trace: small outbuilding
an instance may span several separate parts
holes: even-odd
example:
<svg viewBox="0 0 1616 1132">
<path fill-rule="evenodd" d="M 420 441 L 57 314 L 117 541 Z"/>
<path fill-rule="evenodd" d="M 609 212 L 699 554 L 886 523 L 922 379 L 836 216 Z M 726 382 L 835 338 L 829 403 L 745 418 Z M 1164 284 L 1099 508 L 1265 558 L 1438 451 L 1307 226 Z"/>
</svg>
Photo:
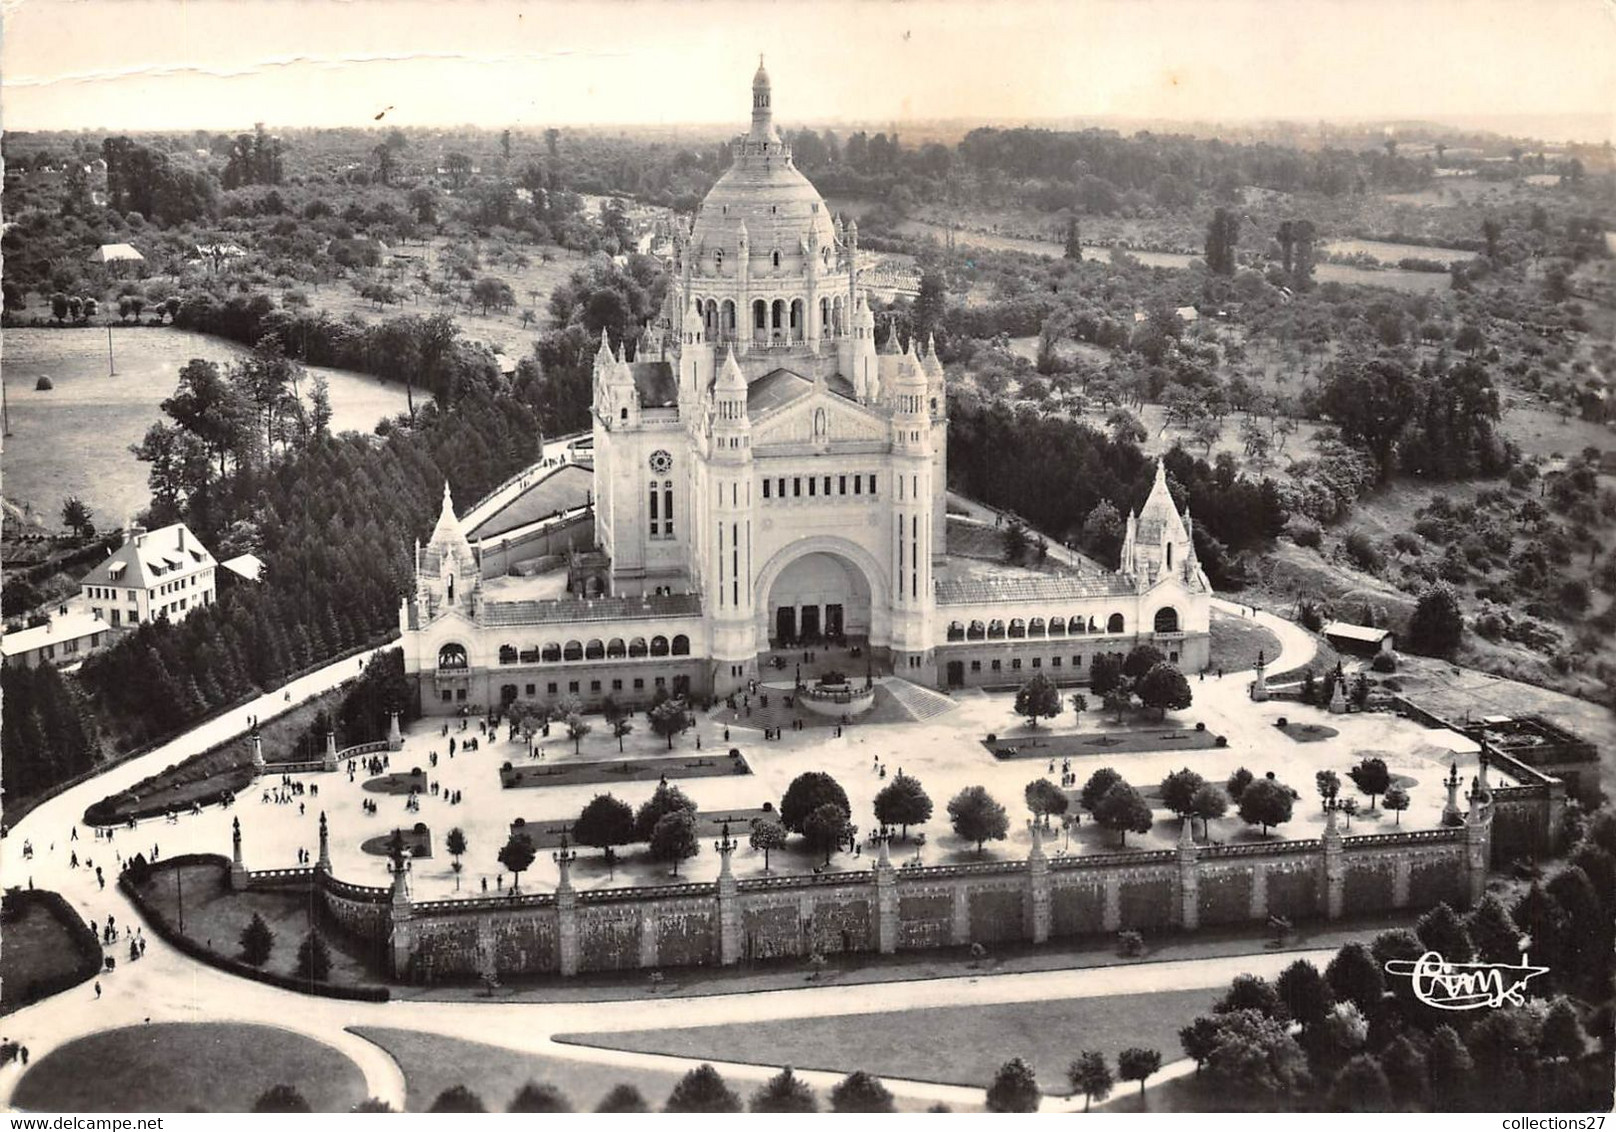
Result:
<svg viewBox="0 0 1616 1132">
<path fill-rule="evenodd" d="M 1324 626 L 1322 632 L 1327 641 L 1340 652 L 1360 656 L 1371 656 L 1381 653 L 1391 653 L 1395 647 L 1394 636 L 1391 630 L 1342 622 L 1332 622 Z"/>
<path fill-rule="evenodd" d="M 146 259 L 136 248 L 126 243 L 100 245 L 89 257 L 91 262 L 105 265 L 142 262 Z"/>
</svg>

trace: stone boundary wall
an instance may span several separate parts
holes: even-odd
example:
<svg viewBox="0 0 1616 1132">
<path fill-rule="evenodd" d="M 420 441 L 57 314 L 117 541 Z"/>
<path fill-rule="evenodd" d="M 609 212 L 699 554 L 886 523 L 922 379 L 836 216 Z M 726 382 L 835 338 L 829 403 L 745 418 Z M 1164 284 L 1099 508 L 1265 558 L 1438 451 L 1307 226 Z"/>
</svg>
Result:
<svg viewBox="0 0 1616 1132">
<path fill-rule="evenodd" d="M 890 953 L 934 948 L 1024 943 L 1132 929 L 1149 933 L 1285 919 L 1331 919 L 1398 908 L 1424 910 L 1442 901 L 1461 909 L 1481 898 L 1487 874 L 1493 811 L 1477 803 L 1461 826 L 1432 830 L 1345 837 L 1330 823 L 1322 839 L 1205 847 L 1184 840 L 1176 849 L 1048 858 L 1037 843 L 1027 859 L 929 867 L 895 866 L 885 854 L 867 871 L 736 879 L 722 845 L 722 870 L 717 881 L 577 891 L 566 868 L 557 892 L 413 903 L 401 881 L 390 891 L 345 884 L 320 871 L 319 887 L 334 918 L 349 930 L 386 948 L 394 978 L 421 983 L 515 974 L 572 974 L 713 965 L 844 952 Z"/>
</svg>

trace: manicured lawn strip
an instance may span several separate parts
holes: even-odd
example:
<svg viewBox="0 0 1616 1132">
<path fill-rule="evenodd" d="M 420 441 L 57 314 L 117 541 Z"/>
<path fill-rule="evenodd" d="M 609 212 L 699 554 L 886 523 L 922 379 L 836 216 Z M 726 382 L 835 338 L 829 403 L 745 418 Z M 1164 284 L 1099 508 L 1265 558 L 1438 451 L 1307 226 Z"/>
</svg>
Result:
<svg viewBox="0 0 1616 1132">
<path fill-rule="evenodd" d="M 1266 662 L 1271 663 L 1281 652 L 1282 646 L 1277 636 L 1252 619 L 1226 614 L 1214 609 L 1210 617 L 1210 666 L 1214 674 L 1220 668 L 1227 672 L 1244 671 L 1255 667 L 1259 651 L 1263 653 Z"/>
<path fill-rule="evenodd" d="M 1334 737 L 1340 734 L 1337 729 L 1324 725 L 1289 722 L 1282 728 L 1277 728 L 1294 741 L 1301 743 L 1315 742 Z"/>
<path fill-rule="evenodd" d="M 1075 733 L 1034 735 L 1030 732 L 1019 732 L 1013 736 L 1002 737 L 992 744 L 984 743 L 997 759 L 1049 759 L 1130 753 L 1212 749 L 1217 737 L 1210 731 L 1198 731 L 1192 728 L 1157 728 L 1149 730 L 1081 731 Z"/>
<path fill-rule="evenodd" d="M 349 1031 L 383 1048 L 399 1065 L 405 1077 L 408 1112 L 426 1112 L 443 1090 L 461 1083 L 479 1096 L 490 1112 L 503 1112 L 518 1090 L 528 1081 L 555 1085 L 570 1100 L 576 1111 L 591 1112 L 615 1085 L 628 1083 L 638 1088 L 652 1109 L 657 1111 L 683 1073 L 677 1072 L 613 1066 L 551 1057 L 449 1037 L 393 1028 L 349 1027 Z M 741 1087 L 743 1097 L 750 1091 Z"/>
<path fill-rule="evenodd" d="M 123 1112 L 182 1111 L 245 1112 L 264 1091 L 280 1082 L 294 1085 L 316 1112 L 346 1112 L 366 1097 L 365 1082 L 357 1066 L 333 1048 L 290 1031 L 268 1026 L 230 1023 L 176 1023 L 126 1027 L 78 1038 L 36 1061 L 22 1077 L 12 1099 L 17 1108 L 34 1111 Z"/>
<path fill-rule="evenodd" d="M 91 978 L 100 969 L 102 954 L 99 941 L 69 904 L 56 893 L 41 890 L 25 890 L 6 895 L 6 915 L 0 922 L 3 945 L 0 949 L 0 1014 L 10 1012 Z"/>
<path fill-rule="evenodd" d="M 695 778 L 752 773 L 743 757 L 733 759 L 724 754 L 708 755 L 693 752 L 689 754 L 652 758 L 553 763 L 530 762 L 500 770 L 501 783 L 506 789 L 657 780 L 661 778 Z"/>
<path fill-rule="evenodd" d="M 1033 1065 L 1045 1093 L 1066 1094 L 1065 1068 L 1081 1049 L 1099 1049 L 1113 1062 L 1117 1053 L 1131 1045 L 1159 1049 L 1167 1061 L 1179 1056 L 1178 1029 L 1209 1009 L 1219 994 L 1212 989 L 984 1006 L 946 1007 L 822 1018 L 775 1019 L 750 1024 L 556 1036 L 558 1040 L 631 1051 L 740 1062 L 764 1062 L 843 1073 L 863 1069 L 876 1075 L 986 1088 L 999 1066 L 1016 1055 Z"/>
</svg>

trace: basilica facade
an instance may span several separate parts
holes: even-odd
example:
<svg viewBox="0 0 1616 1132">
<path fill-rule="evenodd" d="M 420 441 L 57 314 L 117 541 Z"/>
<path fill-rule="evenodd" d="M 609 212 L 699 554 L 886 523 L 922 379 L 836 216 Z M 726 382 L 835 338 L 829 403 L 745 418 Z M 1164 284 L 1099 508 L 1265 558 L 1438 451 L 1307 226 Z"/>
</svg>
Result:
<svg viewBox="0 0 1616 1132">
<path fill-rule="evenodd" d="M 1091 655 L 1151 639 L 1186 667 L 1206 664 L 1209 585 L 1194 556 L 1188 517 L 1175 510 L 1163 475 L 1129 530 L 1118 571 L 998 572 L 953 569 L 948 552 L 946 395 L 944 371 L 930 343 L 877 344 L 875 319 L 858 281 L 858 225 L 835 220 L 774 127 L 770 80 L 761 63 L 752 83 L 751 128 L 732 145 L 733 162 L 675 242 L 664 314 L 630 349 L 603 336 L 595 362 L 588 527 L 575 529 L 567 555 L 549 555 L 549 568 L 566 573 L 565 589 L 544 600 L 509 600 L 482 572 L 486 561 L 510 572 L 514 555 L 476 546 L 447 496 L 433 539 L 416 553 L 417 587 L 400 613 L 408 669 L 418 680 L 426 710 L 558 697 L 642 703 L 657 691 L 720 696 L 771 673 L 761 667 L 772 651 L 817 644 L 849 647 L 880 671 L 932 686 L 1008 685 L 1042 668 L 1060 683 L 1082 682 Z"/>
</svg>

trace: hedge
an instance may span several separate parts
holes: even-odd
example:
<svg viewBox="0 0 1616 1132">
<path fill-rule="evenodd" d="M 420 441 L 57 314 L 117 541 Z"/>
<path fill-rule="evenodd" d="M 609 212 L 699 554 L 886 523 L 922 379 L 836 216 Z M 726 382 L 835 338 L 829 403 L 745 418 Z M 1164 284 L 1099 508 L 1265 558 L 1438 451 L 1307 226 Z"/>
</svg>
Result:
<svg viewBox="0 0 1616 1132">
<path fill-rule="evenodd" d="M 353 1001 L 384 1002 L 390 999 L 389 988 L 372 986 L 350 987 L 331 985 L 313 980 L 267 972 L 209 949 L 175 930 L 161 913 L 147 903 L 127 869 L 119 877 L 119 886 L 159 937 L 186 955 L 224 972 L 283 989 L 323 997 Z M 228 870 L 232 862 L 218 854 L 183 854 L 148 867 L 148 874 L 194 864 L 212 864 Z"/>
<path fill-rule="evenodd" d="M 30 889 L 9 889 L 4 895 L 6 918 L 21 913 L 29 906 L 37 906 L 57 920 L 68 931 L 72 946 L 79 958 L 72 971 L 48 977 L 30 978 L 24 975 L 18 979 L 19 987 L 7 987 L 8 1011 L 21 1009 L 78 985 L 92 978 L 101 970 L 103 953 L 99 939 L 65 899 L 54 891 Z"/>
</svg>

